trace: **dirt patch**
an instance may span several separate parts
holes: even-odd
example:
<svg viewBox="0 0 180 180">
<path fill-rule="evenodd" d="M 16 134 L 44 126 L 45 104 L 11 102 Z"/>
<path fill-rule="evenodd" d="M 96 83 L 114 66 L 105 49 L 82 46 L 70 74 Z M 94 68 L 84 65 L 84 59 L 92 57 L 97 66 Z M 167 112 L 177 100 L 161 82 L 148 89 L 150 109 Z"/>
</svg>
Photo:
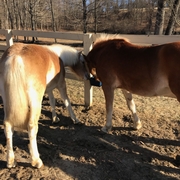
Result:
<svg viewBox="0 0 180 180">
<path fill-rule="evenodd" d="M 138 114 L 141 119 L 144 127 L 138 131 L 133 131 L 131 128 L 132 119 L 124 99 L 120 90 L 116 90 L 115 97 L 113 119 L 113 128 L 111 134 L 105 134 L 100 131 L 105 122 L 105 117 L 104 96 L 101 88 L 94 87 L 94 97 L 93 106 L 86 112 L 84 104 L 83 82 L 66 79 L 69 97 L 74 111 L 79 120 L 85 124 L 81 125 L 74 125 L 70 119 L 66 110 L 56 89 L 54 93 L 57 100 L 56 110 L 61 121 L 55 125 L 51 125 L 51 114 L 48 96 L 46 94 L 42 103 L 42 112 L 39 123 L 38 142 L 38 146 L 41 157 L 44 163 L 44 167 L 40 169 L 31 168 L 28 147 L 28 139 L 27 134 L 19 135 L 15 132 L 14 137 L 14 149 L 18 165 L 17 167 L 10 169 L 6 168 L 6 151 L 5 138 L 3 130 L 3 109 L 2 100 L 0 103 L 0 169 L 0 179 L 8 180 L 13 179 L 56 179 L 65 180 L 78 179 L 85 180 L 89 179 L 94 180 L 114 180 L 119 179 L 123 180 L 130 179 L 134 180 L 147 179 L 151 180 L 173 179 L 180 179 L 180 172 L 176 158 L 180 154 L 179 127 L 180 121 L 179 104 L 175 99 L 159 97 L 155 98 L 147 98 L 134 96 Z"/>
</svg>

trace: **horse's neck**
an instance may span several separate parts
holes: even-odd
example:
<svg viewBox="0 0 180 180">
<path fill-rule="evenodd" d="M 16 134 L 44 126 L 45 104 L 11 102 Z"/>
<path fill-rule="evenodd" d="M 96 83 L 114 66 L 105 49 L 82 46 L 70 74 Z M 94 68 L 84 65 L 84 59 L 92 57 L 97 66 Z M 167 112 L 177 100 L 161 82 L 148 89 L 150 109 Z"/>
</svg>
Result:
<svg viewBox="0 0 180 180">
<path fill-rule="evenodd" d="M 70 51 L 62 51 L 62 52 L 59 57 L 61 58 L 65 67 L 67 66 L 71 66 L 70 67 L 76 64 L 78 57 L 77 58 L 77 53 Z"/>
<path fill-rule="evenodd" d="M 75 65 L 78 59 L 78 54 L 77 50 L 71 47 L 62 45 L 53 45 L 49 46 L 45 46 L 52 51 L 59 57 L 60 57 L 63 62 L 63 63 L 65 67 L 68 66 L 70 67 L 74 65 L 74 63 Z"/>
</svg>

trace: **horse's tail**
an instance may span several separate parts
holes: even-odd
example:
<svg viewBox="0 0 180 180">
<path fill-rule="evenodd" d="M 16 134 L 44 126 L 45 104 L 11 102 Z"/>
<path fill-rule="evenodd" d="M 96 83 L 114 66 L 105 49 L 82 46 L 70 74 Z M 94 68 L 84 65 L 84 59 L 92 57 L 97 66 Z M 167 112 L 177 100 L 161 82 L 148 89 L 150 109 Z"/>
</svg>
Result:
<svg viewBox="0 0 180 180">
<path fill-rule="evenodd" d="M 3 99 L 5 116 L 4 120 L 10 122 L 13 127 L 20 129 L 27 129 L 27 123 L 29 115 L 28 98 L 26 88 L 26 80 L 23 59 L 19 56 L 14 55 L 7 58 L 5 61 L 3 72 L 4 88 L 4 97 Z"/>
</svg>

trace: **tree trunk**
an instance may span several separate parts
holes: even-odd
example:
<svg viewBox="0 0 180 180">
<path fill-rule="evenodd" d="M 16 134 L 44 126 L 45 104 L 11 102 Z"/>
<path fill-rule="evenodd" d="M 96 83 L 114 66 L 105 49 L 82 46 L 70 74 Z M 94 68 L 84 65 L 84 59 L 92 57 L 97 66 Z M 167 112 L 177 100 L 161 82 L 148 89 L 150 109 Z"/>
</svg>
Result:
<svg viewBox="0 0 180 180">
<path fill-rule="evenodd" d="M 163 34 L 164 23 L 165 9 L 164 10 L 165 4 L 165 0 L 158 0 L 158 8 L 156 17 L 156 21 L 154 34 L 156 35 L 160 35 Z"/>
<path fill-rule="evenodd" d="M 17 13 L 18 9 L 17 6 L 18 8 L 18 4 L 17 0 L 16 1 L 15 3 L 15 0 L 13 0 L 13 4 L 14 12 L 15 19 L 16 29 L 19 30 L 18 16 L 18 11 Z"/>
<path fill-rule="evenodd" d="M 54 17 L 54 13 L 53 8 L 52 0 L 50 0 L 51 13 L 52 19 L 52 26 L 54 33 L 56 30 Z M 55 40 L 55 44 L 57 42 L 56 38 Z"/>
<path fill-rule="evenodd" d="M 9 27 L 8 19 L 9 15 L 8 17 L 8 12 L 7 7 L 6 0 L 3 0 L 3 5 L 4 9 L 3 7 L 4 12 L 3 10 L 4 16 L 4 29 L 8 29 Z"/>
<path fill-rule="evenodd" d="M 82 0 L 83 4 L 83 33 L 87 33 L 87 11 L 86 0 Z"/>
<path fill-rule="evenodd" d="M 14 20 L 12 16 L 12 11 L 10 10 L 11 4 L 8 4 L 7 0 L 5 0 L 6 5 L 7 9 L 8 16 L 10 23 L 10 28 L 13 29 L 14 29 Z"/>
<path fill-rule="evenodd" d="M 167 27 L 165 33 L 165 35 L 171 35 L 172 34 L 176 19 L 177 15 L 178 15 L 178 11 L 180 3 L 180 0 L 175 0 L 173 6 L 171 13 L 171 15 L 169 19 Z"/>
<path fill-rule="evenodd" d="M 34 23 L 34 14 L 33 10 L 34 6 L 32 2 L 33 1 L 28 2 L 30 3 L 29 6 L 30 22 L 31 24 L 31 30 L 34 31 L 35 30 Z M 35 40 L 35 37 L 32 37 L 32 41 L 34 44 Z"/>
<path fill-rule="evenodd" d="M 148 13 L 148 33 L 151 34 L 152 28 L 153 15 L 154 9 L 154 4 L 150 2 L 148 4 L 148 9 L 147 7 Z"/>
<path fill-rule="evenodd" d="M 94 32 L 96 35 L 97 31 L 97 6 L 96 2 L 98 1 L 95 0 L 94 5 Z"/>
</svg>

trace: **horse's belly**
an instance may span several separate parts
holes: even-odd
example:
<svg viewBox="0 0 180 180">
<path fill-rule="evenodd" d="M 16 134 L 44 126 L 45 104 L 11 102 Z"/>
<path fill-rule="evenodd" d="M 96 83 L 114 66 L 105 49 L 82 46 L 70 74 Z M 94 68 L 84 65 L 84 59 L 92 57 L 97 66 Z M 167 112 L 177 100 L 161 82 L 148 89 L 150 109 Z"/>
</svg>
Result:
<svg viewBox="0 0 180 180">
<path fill-rule="evenodd" d="M 157 85 L 151 86 L 151 88 L 145 90 L 144 88 L 144 91 L 140 92 L 140 95 L 152 97 L 155 96 L 162 96 L 175 98 L 176 97 L 172 92 L 168 85 L 161 83 L 160 83 Z"/>
<path fill-rule="evenodd" d="M 162 78 L 163 77 L 159 78 L 158 80 L 158 78 L 147 85 L 145 87 L 143 83 L 142 85 L 141 83 L 136 86 L 137 87 L 132 87 L 131 92 L 132 93 L 143 96 L 153 97 L 154 96 L 162 96 L 175 98 L 176 96 L 174 95 L 169 87 L 168 82 L 166 78 Z"/>
<path fill-rule="evenodd" d="M 136 91 L 132 90 L 128 90 L 132 93 L 135 94 L 142 96 L 152 97 L 157 96 L 162 96 L 175 98 L 176 97 L 169 88 L 170 87 L 163 87 L 165 88 L 157 89 L 144 89 Z"/>
<path fill-rule="evenodd" d="M 169 87 L 165 87 L 161 89 L 159 89 L 155 92 L 154 96 L 162 96 L 175 98 L 176 97 L 172 92 Z"/>
<path fill-rule="evenodd" d="M 154 81 L 154 87 L 153 85 L 154 95 L 152 96 L 159 96 L 174 97 L 172 98 L 176 97 L 172 92 L 169 86 L 169 82 L 168 82 L 167 78 L 166 78 L 162 76 L 158 76 L 160 77 L 155 80 L 157 81 Z"/>
</svg>

